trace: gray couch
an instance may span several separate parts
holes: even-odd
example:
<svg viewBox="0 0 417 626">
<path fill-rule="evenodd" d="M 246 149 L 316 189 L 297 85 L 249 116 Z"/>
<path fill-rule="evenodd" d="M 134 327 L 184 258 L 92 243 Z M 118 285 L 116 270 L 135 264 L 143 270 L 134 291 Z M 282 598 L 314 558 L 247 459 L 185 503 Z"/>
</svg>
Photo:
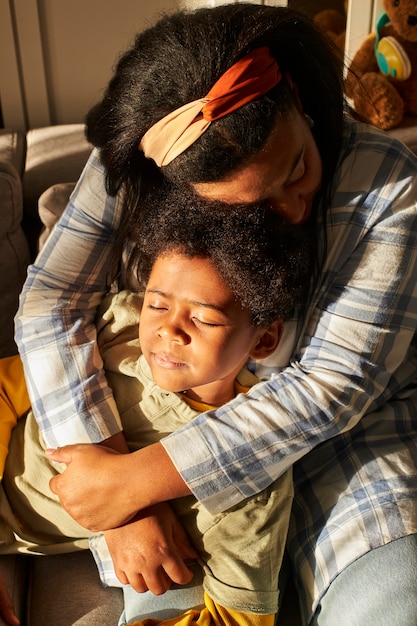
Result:
<svg viewBox="0 0 417 626">
<path fill-rule="evenodd" d="M 22 285 L 25 279 L 27 267 L 36 254 L 40 234 L 52 226 L 48 208 L 43 211 L 46 227 L 42 223 L 38 211 L 38 199 L 47 188 L 56 183 L 61 183 L 60 192 L 46 194 L 51 207 L 62 207 L 65 202 L 63 189 L 67 197 L 73 185 L 68 182 L 77 180 L 90 151 L 90 147 L 84 138 L 82 125 L 69 125 L 30 131 L 27 136 L 14 131 L 0 130 L 0 210 L 2 218 L 0 225 L 0 357 L 11 356 L 17 352 L 14 340 L 14 318 Z M 104 589 L 100 582 L 95 564 L 89 551 L 53 556 L 0 556 L 0 571 L 5 577 L 13 598 L 16 611 L 23 626 L 116 626 L 123 607 L 121 589 Z M 0 626 L 6 623 L 0 618 Z"/>
<path fill-rule="evenodd" d="M 6 129 L 0 130 L 0 212 L 1 216 L 0 231 L 0 329 L 0 358 L 16 353 L 13 322 L 18 303 L 18 297 L 26 275 L 27 266 L 35 257 L 39 247 L 39 236 L 45 228 L 39 215 L 38 202 L 43 192 L 59 182 L 67 195 L 73 185 L 67 185 L 77 180 L 92 148 L 84 137 L 83 124 L 71 124 L 31 130 L 26 134 Z M 52 225 L 45 213 L 45 220 L 49 229 Z M 62 211 L 61 201 L 54 204 Z"/>
<path fill-rule="evenodd" d="M 16 350 L 13 338 L 13 316 L 17 307 L 19 293 L 26 275 L 26 268 L 29 261 L 29 250 L 28 243 L 22 229 L 23 198 L 21 181 L 24 169 L 26 150 L 26 144 L 25 137 L 19 133 L 0 130 L 0 212 L 1 216 L 0 225 L 0 308 L 0 357 L 11 356 Z"/>
</svg>

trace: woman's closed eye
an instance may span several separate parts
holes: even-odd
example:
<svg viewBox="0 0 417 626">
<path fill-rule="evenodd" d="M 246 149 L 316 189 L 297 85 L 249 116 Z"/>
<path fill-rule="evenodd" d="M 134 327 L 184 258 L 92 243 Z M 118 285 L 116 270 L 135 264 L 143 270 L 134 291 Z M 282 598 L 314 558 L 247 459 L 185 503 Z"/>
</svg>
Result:
<svg viewBox="0 0 417 626">
<path fill-rule="evenodd" d="M 302 158 L 293 172 L 290 178 L 287 182 L 286 186 L 289 187 L 300 183 L 306 178 L 308 170 L 305 162 L 304 158 Z"/>
</svg>

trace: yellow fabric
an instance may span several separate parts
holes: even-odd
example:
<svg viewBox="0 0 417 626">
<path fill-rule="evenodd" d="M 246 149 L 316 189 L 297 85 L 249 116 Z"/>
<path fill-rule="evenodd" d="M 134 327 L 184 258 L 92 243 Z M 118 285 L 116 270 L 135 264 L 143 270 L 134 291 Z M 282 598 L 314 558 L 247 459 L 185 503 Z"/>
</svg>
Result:
<svg viewBox="0 0 417 626">
<path fill-rule="evenodd" d="M 164 620 L 160 620 L 153 618 L 147 618 L 142 621 L 135 621 L 132 626 L 157 626 L 161 625 L 166 626 L 273 626 L 274 622 L 274 615 L 269 615 L 245 613 L 227 609 L 216 603 L 205 593 L 204 597 L 205 601 L 205 605 L 201 608 L 191 609 L 179 616 Z"/>
<path fill-rule="evenodd" d="M 186 403 L 193 409 L 200 412 L 204 412 L 209 410 L 213 410 L 219 408 L 216 406 L 207 404 L 201 401 L 196 400 L 189 397 L 184 394 L 180 395 Z M 236 378 L 235 382 L 235 386 L 236 396 L 240 393 L 247 393 L 249 390 L 251 388 L 242 384 Z"/>
<path fill-rule="evenodd" d="M 203 412 L 214 409 L 219 408 L 215 406 L 203 402 L 189 397 L 187 395 L 183 393 L 181 397 L 187 405 L 191 407 L 194 410 L 199 412 Z"/>
<path fill-rule="evenodd" d="M 2 479 L 4 470 L 5 461 L 7 456 L 11 433 L 19 418 L 26 414 L 30 408 L 30 402 L 27 391 L 22 364 L 19 355 L 8 357 L 0 359 L 0 479 Z"/>
<path fill-rule="evenodd" d="M 240 394 L 240 393 L 244 394 L 248 392 L 250 389 L 251 388 L 243 384 L 238 380 L 240 379 L 236 379 L 235 382 L 235 387 L 236 395 Z"/>
</svg>

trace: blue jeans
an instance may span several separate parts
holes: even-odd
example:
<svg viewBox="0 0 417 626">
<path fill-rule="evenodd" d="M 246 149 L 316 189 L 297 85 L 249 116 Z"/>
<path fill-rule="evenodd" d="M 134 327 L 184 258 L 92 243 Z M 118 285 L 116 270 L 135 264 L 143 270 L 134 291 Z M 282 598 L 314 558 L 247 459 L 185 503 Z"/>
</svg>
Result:
<svg viewBox="0 0 417 626">
<path fill-rule="evenodd" d="M 202 581 L 202 570 L 198 564 L 187 564 L 194 574 L 192 581 L 186 586 L 174 587 L 161 596 L 155 596 L 149 591 L 141 594 L 137 593 L 129 586 L 123 587 L 124 601 L 124 610 L 119 621 L 119 626 L 123 626 L 132 622 L 150 617 L 160 619 L 166 619 L 180 615 L 189 609 L 204 604 Z"/>
<path fill-rule="evenodd" d="M 333 582 L 323 597 L 310 626 L 417 626 L 417 535 L 415 534 L 397 540 L 369 552 L 347 567 Z"/>
<path fill-rule="evenodd" d="M 347 567 L 333 582 L 323 597 L 310 626 L 417 626 L 417 535 L 412 535 L 397 540 L 369 552 Z M 196 573 L 190 587 L 172 589 L 162 596 L 155 596 L 150 593 L 138 594 L 129 587 L 124 589 L 125 609 L 118 626 L 147 617 L 155 617 L 162 619 L 179 615 L 188 609 L 203 603 L 203 591 Z"/>
</svg>

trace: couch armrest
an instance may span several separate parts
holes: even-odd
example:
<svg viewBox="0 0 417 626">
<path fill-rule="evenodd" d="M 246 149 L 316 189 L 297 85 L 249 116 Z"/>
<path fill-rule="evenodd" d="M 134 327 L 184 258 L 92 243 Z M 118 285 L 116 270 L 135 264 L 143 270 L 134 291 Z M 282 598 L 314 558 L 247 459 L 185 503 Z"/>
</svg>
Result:
<svg viewBox="0 0 417 626">
<path fill-rule="evenodd" d="M 26 272 L 29 261 L 29 253 L 28 244 L 21 227 L 22 213 L 22 189 L 20 176 L 12 165 L 0 161 L 0 326 L 1 330 L 0 337 L 0 357 L 10 356 L 18 352 L 14 342 L 14 319 L 18 306 L 19 295 L 26 276 Z"/>
<path fill-rule="evenodd" d="M 58 125 L 32 129 L 27 132 L 27 149 L 25 169 L 23 180 L 23 205 L 24 209 L 23 228 L 29 243 L 32 259 L 36 255 L 38 244 L 38 239 L 42 226 L 38 212 L 38 200 L 42 193 L 54 184 L 76 181 L 79 177 L 93 147 L 85 139 L 83 124 L 62 124 Z"/>
<path fill-rule="evenodd" d="M 92 149 L 85 137 L 83 124 L 66 124 L 28 130 L 27 136 L 27 151 L 25 172 L 23 178 L 24 210 L 37 217 L 38 205 L 38 200 L 42 193 L 52 185 L 76 181 L 79 177 Z"/>
<path fill-rule="evenodd" d="M 21 178 L 22 178 L 25 166 L 26 152 L 26 137 L 23 133 L 9 129 L 0 129 L 0 161 L 11 165 L 16 171 Z"/>
</svg>

